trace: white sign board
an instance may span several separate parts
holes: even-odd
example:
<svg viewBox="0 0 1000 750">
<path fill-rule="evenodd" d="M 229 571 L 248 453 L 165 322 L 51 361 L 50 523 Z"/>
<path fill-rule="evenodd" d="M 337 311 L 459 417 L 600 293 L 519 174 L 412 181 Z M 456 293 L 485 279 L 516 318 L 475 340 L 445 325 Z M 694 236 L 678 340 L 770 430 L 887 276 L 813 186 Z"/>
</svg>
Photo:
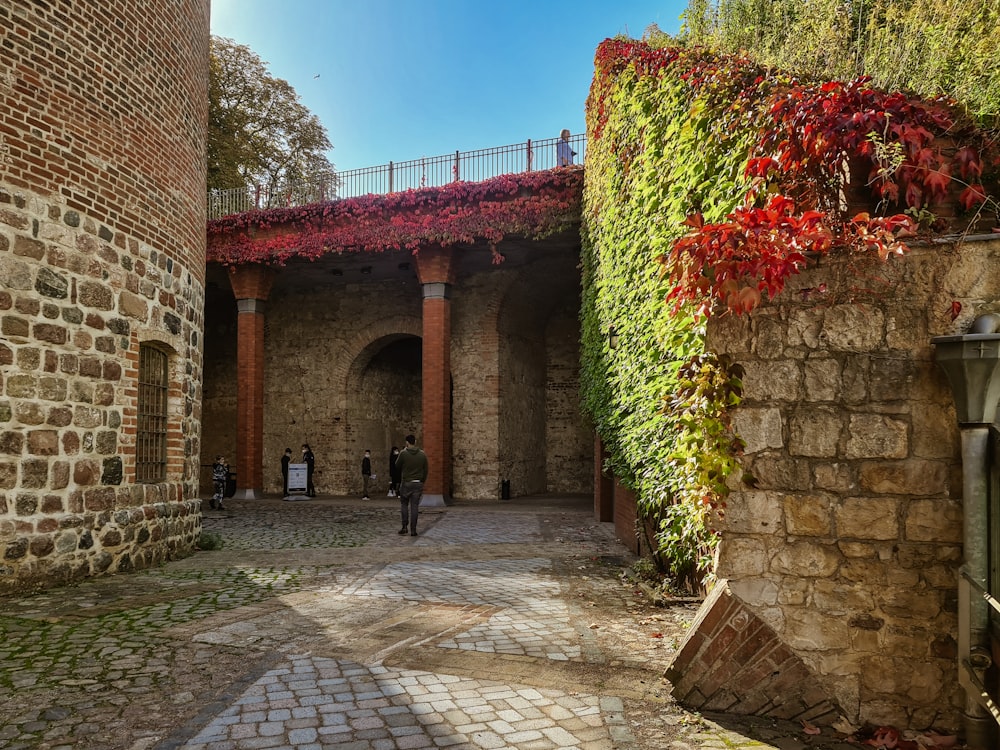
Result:
<svg viewBox="0 0 1000 750">
<path fill-rule="evenodd" d="M 303 464 L 290 463 L 288 469 L 288 492 L 292 494 L 296 492 L 307 492 L 307 464 Z"/>
</svg>

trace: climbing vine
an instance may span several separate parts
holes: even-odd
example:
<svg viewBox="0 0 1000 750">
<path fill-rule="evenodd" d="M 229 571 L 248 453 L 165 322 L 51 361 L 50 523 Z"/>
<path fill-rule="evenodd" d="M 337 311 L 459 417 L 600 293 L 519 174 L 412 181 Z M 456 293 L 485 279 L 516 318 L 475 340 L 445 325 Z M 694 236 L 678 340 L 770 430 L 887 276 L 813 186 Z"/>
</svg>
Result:
<svg viewBox="0 0 1000 750">
<path fill-rule="evenodd" d="M 507 175 L 480 182 L 458 182 L 442 187 L 413 190 L 387 195 L 372 195 L 304 206 L 251 211 L 208 222 L 208 261 L 230 265 L 251 262 L 283 264 L 292 256 L 313 259 L 329 253 L 358 252 L 380 252 L 396 249 L 415 250 L 426 244 L 447 246 L 484 240 L 496 246 L 507 234 L 536 239 L 570 228 L 579 221 L 583 171 L 577 167 Z"/>
<path fill-rule="evenodd" d="M 710 573 L 715 536 L 709 519 L 721 511 L 742 445 L 729 426 L 728 410 L 740 397 L 740 370 L 704 351 L 704 321 L 710 314 L 744 314 L 781 292 L 787 279 L 816 257 L 832 251 L 869 254 L 884 259 L 907 251 L 906 241 L 919 233 L 966 230 L 996 205 L 998 163 L 995 145 L 945 100 L 924 101 L 898 92 L 879 92 L 864 77 L 848 82 L 807 82 L 738 57 L 627 40 L 606 40 L 598 49 L 587 111 L 589 140 L 583 218 L 583 388 L 585 405 L 609 451 L 609 467 L 637 496 L 642 515 L 654 527 L 659 557 L 676 580 L 691 583 Z M 609 346 L 611 328 L 620 344 Z"/>
</svg>

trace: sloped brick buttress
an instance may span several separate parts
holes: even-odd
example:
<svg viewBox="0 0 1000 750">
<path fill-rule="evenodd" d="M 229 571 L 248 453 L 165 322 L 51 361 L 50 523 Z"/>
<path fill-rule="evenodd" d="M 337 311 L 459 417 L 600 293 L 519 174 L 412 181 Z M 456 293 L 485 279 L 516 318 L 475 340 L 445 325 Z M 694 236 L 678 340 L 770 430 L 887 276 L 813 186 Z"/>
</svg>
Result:
<svg viewBox="0 0 1000 750">
<path fill-rule="evenodd" d="M 774 630 L 741 603 L 724 580 L 719 581 L 703 605 L 685 640 L 666 671 L 666 676 L 674 686 L 673 697 L 682 705 L 692 710 L 713 711 L 807 721 L 820 724 L 830 724 L 845 713 L 826 696 L 807 666 L 780 640 Z"/>
</svg>

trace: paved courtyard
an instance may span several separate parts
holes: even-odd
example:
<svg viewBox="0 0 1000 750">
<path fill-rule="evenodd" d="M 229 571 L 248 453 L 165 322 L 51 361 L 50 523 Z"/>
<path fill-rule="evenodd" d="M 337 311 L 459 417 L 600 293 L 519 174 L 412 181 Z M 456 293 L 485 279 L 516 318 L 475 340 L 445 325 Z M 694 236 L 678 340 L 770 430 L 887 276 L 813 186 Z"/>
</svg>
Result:
<svg viewBox="0 0 1000 750">
<path fill-rule="evenodd" d="M 662 672 L 698 607 L 691 603 L 651 607 L 619 575 L 633 560 L 608 525 L 593 521 L 588 498 L 547 498 L 424 510 L 419 537 L 398 536 L 398 502 L 322 498 L 306 502 L 227 501 L 227 511 L 205 511 L 204 529 L 224 537 L 223 550 L 199 552 L 155 570 L 98 579 L 29 596 L 0 599 L 0 748 L 64 748 L 238 750 L 261 748 L 389 750 L 393 748 L 643 750 L 703 748 L 838 747 L 803 735 L 795 724 L 690 714 L 671 702 Z"/>
</svg>

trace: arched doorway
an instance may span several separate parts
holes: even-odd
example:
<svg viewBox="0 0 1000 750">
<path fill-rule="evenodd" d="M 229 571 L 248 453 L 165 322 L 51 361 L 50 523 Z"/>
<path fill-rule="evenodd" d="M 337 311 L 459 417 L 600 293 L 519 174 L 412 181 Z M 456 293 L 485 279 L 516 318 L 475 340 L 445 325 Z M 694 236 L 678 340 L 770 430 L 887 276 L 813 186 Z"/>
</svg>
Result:
<svg viewBox="0 0 1000 750">
<path fill-rule="evenodd" d="M 347 461 L 356 468 L 348 479 L 347 492 L 353 494 L 361 491 L 360 463 L 365 449 L 371 450 L 373 471 L 378 477 L 375 486 L 383 491 L 388 485 L 388 458 L 392 446 L 402 447 L 404 436 L 409 433 L 420 433 L 422 418 L 421 400 L 422 392 L 421 357 L 423 344 L 418 336 L 400 334 L 385 336 L 371 343 L 360 352 L 351 367 L 346 392 L 348 406 L 345 426 Z"/>
</svg>

